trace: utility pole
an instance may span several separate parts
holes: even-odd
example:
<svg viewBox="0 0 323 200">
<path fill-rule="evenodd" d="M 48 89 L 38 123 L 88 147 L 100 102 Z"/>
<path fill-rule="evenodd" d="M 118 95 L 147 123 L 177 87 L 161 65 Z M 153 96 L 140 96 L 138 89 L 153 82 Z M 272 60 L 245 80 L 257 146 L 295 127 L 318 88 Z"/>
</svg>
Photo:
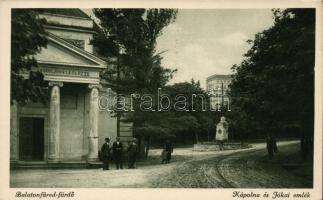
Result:
<svg viewBox="0 0 323 200">
<path fill-rule="evenodd" d="M 222 85 L 221 86 L 221 94 L 222 92 L 221 97 L 221 107 L 222 109 L 221 110 L 225 109 L 224 108 L 224 90 L 223 81 L 221 81 Z"/>
</svg>

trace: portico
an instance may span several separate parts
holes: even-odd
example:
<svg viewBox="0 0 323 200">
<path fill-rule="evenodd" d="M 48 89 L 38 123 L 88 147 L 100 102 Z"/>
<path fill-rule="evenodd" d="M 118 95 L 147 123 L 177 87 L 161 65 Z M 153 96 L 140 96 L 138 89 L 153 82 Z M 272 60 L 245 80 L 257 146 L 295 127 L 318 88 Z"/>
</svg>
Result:
<svg viewBox="0 0 323 200">
<path fill-rule="evenodd" d="M 48 21 L 54 19 L 56 24 L 51 23 L 46 29 L 48 32 L 48 44 L 46 48 L 42 49 L 40 53 L 35 56 L 38 63 L 38 68 L 32 69 L 41 72 L 44 76 L 44 81 L 48 82 L 49 100 L 46 105 L 40 103 L 30 102 L 25 105 L 19 105 L 15 103 L 11 106 L 10 159 L 12 163 L 42 163 L 46 164 L 65 163 L 89 163 L 98 161 L 98 153 L 99 147 L 104 141 L 104 137 L 109 137 L 113 140 L 116 136 L 116 118 L 112 117 L 109 112 L 99 110 L 99 96 L 105 92 L 106 82 L 103 84 L 99 74 L 108 67 L 106 62 L 94 55 L 92 51 L 92 46 L 88 44 L 94 32 L 89 28 L 93 26 L 93 20 L 79 17 L 64 16 L 52 14 L 42 14 Z M 84 49 L 70 42 L 71 41 L 76 41 L 85 45 Z M 78 29 L 73 24 L 73 29 L 65 25 L 71 23 L 70 19 L 74 24 L 77 20 Z M 24 74 L 25 78 L 28 78 L 28 74 Z M 80 39 L 86 39 L 82 42 Z M 64 26 L 59 26 L 63 23 Z"/>
</svg>

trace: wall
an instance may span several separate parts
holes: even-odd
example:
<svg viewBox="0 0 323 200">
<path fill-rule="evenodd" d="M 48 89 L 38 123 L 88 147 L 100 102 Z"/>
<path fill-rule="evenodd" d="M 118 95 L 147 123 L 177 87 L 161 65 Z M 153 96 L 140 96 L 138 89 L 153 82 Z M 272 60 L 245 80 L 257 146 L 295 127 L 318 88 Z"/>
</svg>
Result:
<svg viewBox="0 0 323 200">
<path fill-rule="evenodd" d="M 85 40 L 85 48 L 84 50 L 90 53 L 93 53 L 93 46 L 89 44 L 91 39 L 93 39 L 93 34 L 91 33 L 83 32 L 69 31 L 63 30 L 49 29 L 45 29 L 47 30 L 51 33 L 52 33 L 64 39 Z"/>
<path fill-rule="evenodd" d="M 112 115 L 106 108 L 105 110 L 101 109 L 99 115 L 99 148 L 101 148 L 102 144 L 103 144 L 106 137 L 109 137 L 111 141 L 112 142 L 116 140 L 117 132 L 117 118 L 112 116 Z M 100 89 L 100 94 L 101 98 L 103 96 L 110 99 L 108 100 L 111 102 L 113 101 L 113 97 L 107 95 L 106 89 L 102 89 L 101 91 Z"/>
<path fill-rule="evenodd" d="M 82 156 L 84 152 L 83 153 L 83 149 L 84 131 L 83 126 L 85 107 L 85 94 L 84 94 L 86 90 L 85 86 L 65 86 L 61 88 L 61 116 L 60 139 L 60 161 L 80 161 L 84 159 Z"/>
<path fill-rule="evenodd" d="M 61 105 L 60 118 L 61 116 L 60 131 L 60 160 L 63 162 L 73 162 L 86 161 L 88 152 L 89 118 L 89 97 L 90 89 L 88 89 L 86 84 L 82 85 L 70 84 L 71 85 L 66 84 L 60 89 L 61 99 L 60 101 Z M 98 132 L 99 149 L 100 149 L 106 137 L 110 138 L 112 142 L 115 141 L 117 130 L 117 121 L 115 117 L 112 117 L 110 112 L 101 110 L 99 114 L 99 134 Z M 47 106 L 37 103 L 30 103 L 25 106 L 19 108 L 19 116 L 41 116 L 45 118 L 45 159 L 46 161 L 48 149 L 47 145 L 48 141 L 48 137 L 49 105 Z M 15 150 L 18 145 L 19 147 L 18 133 L 19 125 L 17 115 L 17 108 L 13 106 L 11 108 L 11 151 L 11 156 L 12 160 L 17 160 L 16 155 L 19 153 Z"/>
<path fill-rule="evenodd" d="M 39 16 L 46 19 L 48 23 L 54 24 L 58 24 L 68 26 L 75 26 L 87 28 L 93 28 L 93 22 L 91 19 L 79 17 L 69 16 L 64 15 L 46 14 L 40 14 Z"/>
<path fill-rule="evenodd" d="M 65 49 L 57 45 L 52 42 L 48 42 L 50 43 L 47 45 L 46 49 L 44 49 L 34 57 L 40 61 L 45 61 L 62 62 L 66 63 L 83 64 L 93 64 L 84 58 L 78 55 L 74 54 L 72 54 Z"/>
<path fill-rule="evenodd" d="M 63 25 L 65 27 L 69 27 L 66 29 L 67 28 L 60 29 L 63 27 L 53 28 L 55 29 L 47 27 L 46 30 L 64 39 L 84 40 L 85 44 L 85 50 L 91 53 L 93 53 L 93 47 L 89 43 L 93 36 L 93 33 L 90 32 L 83 29 L 93 29 L 93 22 L 91 19 L 78 17 L 67 16 L 61 15 L 45 14 L 41 14 L 40 17 L 42 17 L 46 19 L 48 23 L 52 26 L 58 25 L 59 26 Z M 67 26 L 71 26 L 72 28 L 78 30 L 76 31 L 72 31 L 70 27 Z"/>
<path fill-rule="evenodd" d="M 64 83 L 64 86 L 60 89 L 61 93 L 60 128 L 60 160 L 63 162 L 86 161 L 88 153 L 89 119 L 89 109 L 90 105 L 88 84 L 72 84 Z M 55 27 L 47 26 L 46 30 L 64 39 L 85 40 L 84 50 L 93 53 L 93 47 L 89 43 L 93 36 L 93 34 L 90 29 L 93 28 L 93 21 L 90 19 L 49 15 L 41 15 L 46 18 L 50 24 L 56 23 L 65 26 Z M 17 156 L 16 148 L 19 143 L 18 132 L 19 134 L 19 128 L 18 118 L 16 114 L 18 111 L 20 116 L 36 116 L 45 118 L 45 161 L 47 158 L 49 135 L 48 127 L 49 121 L 49 105 L 44 105 L 33 103 L 19 108 L 19 111 L 12 106 L 11 133 L 11 157 L 14 161 Z M 93 64 L 79 56 L 72 55 L 63 48 L 58 46 L 51 42 L 47 48 L 42 50 L 36 57 L 37 60 L 54 61 L 58 62 L 63 61 L 68 63 L 78 65 L 75 63 L 84 64 Z M 105 137 L 109 137 L 114 140 L 116 136 L 116 118 L 112 118 L 108 112 L 100 112 L 99 121 L 99 148 L 102 144 Z"/>
</svg>

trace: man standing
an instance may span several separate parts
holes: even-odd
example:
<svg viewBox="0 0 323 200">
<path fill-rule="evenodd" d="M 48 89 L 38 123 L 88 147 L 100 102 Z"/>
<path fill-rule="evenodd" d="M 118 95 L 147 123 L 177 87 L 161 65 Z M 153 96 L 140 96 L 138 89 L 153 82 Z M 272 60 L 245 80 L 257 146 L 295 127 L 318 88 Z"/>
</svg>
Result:
<svg viewBox="0 0 323 200">
<path fill-rule="evenodd" d="M 272 136 L 273 145 L 273 149 L 274 153 L 278 153 L 277 141 L 276 140 L 275 136 Z"/>
<path fill-rule="evenodd" d="M 103 164 L 103 170 L 109 170 L 109 163 L 111 152 L 110 144 L 110 140 L 109 138 L 105 138 L 105 142 L 102 146 L 101 149 L 101 153 Z"/>
<path fill-rule="evenodd" d="M 266 139 L 266 144 L 268 155 L 270 159 L 273 158 L 274 148 L 273 140 L 271 135 L 268 135 Z"/>
<path fill-rule="evenodd" d="M 167 140 L 164 148 L 166 152 L 166 163 L 170 163 L 171 157 L 172 152 L 173 154 L 173 146 L 170 140 Z"/>
<path fill-rule="evenodd" d="M 115 142 L 113 144 L 113 148 L 112 146 L 115 161 L 116 165 L 116 168 L 119 169 L 123 169 L 123 159 L 122 161 L 123 146 L 121 142 L 120 143 L 120 139 L 121 138 L 117 137 Z"/>
<path fill-rule="evenodd" d="M 138 149 L 137 145 L 137 141 L 135 137 L 129 145 L 128 150 L 128 161 L 129 161 L 128 165 L 129 169 L 133 169 L 135 168 L 137 153 Z"/>
</svg>

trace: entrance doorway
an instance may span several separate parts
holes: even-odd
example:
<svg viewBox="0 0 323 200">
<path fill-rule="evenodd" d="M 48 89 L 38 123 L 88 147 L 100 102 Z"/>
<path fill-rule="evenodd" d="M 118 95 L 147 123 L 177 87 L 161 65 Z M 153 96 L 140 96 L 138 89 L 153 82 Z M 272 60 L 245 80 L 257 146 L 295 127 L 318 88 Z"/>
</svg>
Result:
<svg viewBox="0 0 323 200">
<path fill-rule="evenodd" d="M 19 159 L 22 161 L 43 161 L 44 159 L 44 118 L 38 117 L 21 117 L 20 119 L 19 136 Z"/>
</svg>

